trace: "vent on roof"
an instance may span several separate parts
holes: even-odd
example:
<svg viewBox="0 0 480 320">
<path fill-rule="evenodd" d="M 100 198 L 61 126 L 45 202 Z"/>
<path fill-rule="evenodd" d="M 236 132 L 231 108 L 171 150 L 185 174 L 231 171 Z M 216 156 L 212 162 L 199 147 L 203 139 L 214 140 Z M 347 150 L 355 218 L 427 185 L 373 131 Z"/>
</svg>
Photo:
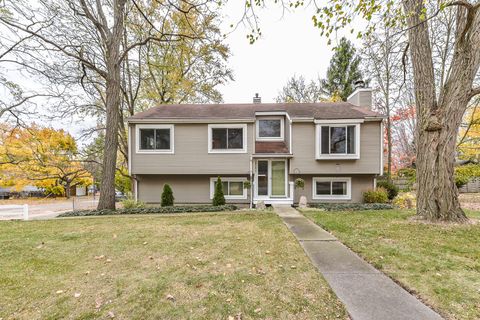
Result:
<svg viewBox="0 0 480 320">
<path fill-rule="evenodd" d="M 261 98 L 258 93 L 255 93 L 255 96 L 253 98 L 253 103 L 261 103 Z"/>
</svg>

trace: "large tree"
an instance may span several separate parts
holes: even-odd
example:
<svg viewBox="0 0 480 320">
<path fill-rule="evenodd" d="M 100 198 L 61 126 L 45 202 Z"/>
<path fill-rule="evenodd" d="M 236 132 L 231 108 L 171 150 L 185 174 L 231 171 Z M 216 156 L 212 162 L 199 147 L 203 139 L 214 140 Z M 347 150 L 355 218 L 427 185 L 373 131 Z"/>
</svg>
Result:
<svg viewBox="0 0 480 320">
<path fill-rule="evenodd" d="M 338 10 L 332 3 L 320 10 L 319 22 L 327 14 L 336 17 L 322 27 L 327 33 L 338 27 L 346 26 L 349 21 L 343 18 L 359 15 L 371 21 L 378 12 L 382 19 L 386 17 L 384 9 L 393 12 L 394 19 L 389 19 L 389 23 L 405 23 L 405 31 L 408 37 L 408 48 L 411 60 L 414 83 L 416 111 L 417 117 L 416 131 L 417 200 L 417 214 L 430 220 L 463 221 L 467 219 L 460 205 L 454 177 L 454 169 L 456 138 L 465 111 L 471 99 L 480 92 L 480 86 L 475 86 L 474 81 L 479 69 L 480 61 L 480 2 L 460 1 L 440 1 L 427 7 L 423 0 L 402 0 L 398 7 L 394 1 L 376 1 L 358 4 L 352 1 L 344 1 Z M 455 31 L 450 40 L 453 44 L 453 52 L 447 68 L 436 68 L 432 51 L 432 33 L 429 23 L 443 10 L 455 10 Z M 442 72 L 443 81 L 439 84 L 435 75 Z M 375 29 L 373 23 L 370 30 Z"/>
<path fill-rule="evenodd" d="M 9 14 L 0 16 L 1 27 L 5 28 L 22 37 L 30 37 L 32 41 L 15 51 L 17 60 L 24 59 L 21 65 L 68 87 L 67 83 L 73 85 L 81 83 L 83 88 L 95 97 L 93 106 L 98 107 L 98 115 L 104 119 L 105 139 L 100 201 L 98 208 L 115 208 L 115 195 L 114 182 L 117 159 L 118 137 L 122 100 L 122 68 L 130 53 L 148 44 L 176 42 L 184 38 L 197 38 L 195 31 L 185 27 L 182 34 L 167 28 L 171 14 L 177 12 L 186 16 L 196 13 L 198 8 L 208 6 L 209 1 L 170 1 L 164 2 L 141 0 L 68 0 L 60 1 L 44 0 L 38 1 L 21 0 L 17 1 L 6 1 L 5 7 Z M 151 21 L 142 9 L 147 7 L 155 9 L 164 19 L 157 21 Z M 87 113 L 96 113 L 97 109 L 88 109 Z M 136 17 L 135 21 L 130 20 L 132 16 Z M 37 68 L 38 63 L 44 67 Z"/>
<path fill-rule="evenodd" d="M 335 52 L 330 61 L 330 65 L 327 71 L 327 77 L 321 81 L 321 88 L 324 94 L 329 97 L 339 96 L 341 100 L 346 101 L 348 97 L 354 90 L 354 83 L 358 80 L 363 80 L 360 65 L 361 58 L 357 55 L 356 50 L 352 43 L 344 37 L 340 39 L 339 43 L 335 48 Z"/>
</svg>

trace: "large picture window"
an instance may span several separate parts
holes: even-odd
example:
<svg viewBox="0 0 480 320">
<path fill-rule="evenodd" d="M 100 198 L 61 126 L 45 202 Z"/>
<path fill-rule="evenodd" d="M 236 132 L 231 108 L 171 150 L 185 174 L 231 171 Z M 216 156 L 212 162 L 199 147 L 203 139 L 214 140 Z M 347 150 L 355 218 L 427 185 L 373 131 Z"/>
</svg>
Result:
<svg viewBox="0 0 480 320">
<path fill-rule="evenodd" d="M 220 152 L 229 153 L 244 153 L 246 150 L 246 125 L 209 125 L 209 152 L 212 153 Z"/>
<path fill-rule="evenodd" d="M 222 178 L 221 176 L 222 183 L 222 187 L 225 199 L 247 199 L 247 189 L 244 188 L 244 181 L 246 181 L 246 178 L 236 177 L 232 177 Z M 216 181 L 217 181 L 217 177 L 210 179 L 210 198 L 213 199 Z"/>
<path fill-rule="evenodd" d="M 351 200 L 351 178 L 344 177 L 332 178 L 325 178 L 313 178 L 313 199 L 338 200 Z"/>
<path fill-rule="evenodd" d="M 271 118 L 258 119 L 256 122 L 256 129 L 257 135 L 256 140 L 273 141 L 284 140 L 284 121 L 282 117 L 273 117 Z"/>
<path fill-rule="evenodd" d="M 359 159 L 359 124 L 330 124 L 322 124 L 317 126 L 317 158 L 333 159 L 350 158 Z"/>
<path fill-rule="evenodd" d="M 137 125 L 137 153 L 173 153 L 173 125 Z"/>
</svg>

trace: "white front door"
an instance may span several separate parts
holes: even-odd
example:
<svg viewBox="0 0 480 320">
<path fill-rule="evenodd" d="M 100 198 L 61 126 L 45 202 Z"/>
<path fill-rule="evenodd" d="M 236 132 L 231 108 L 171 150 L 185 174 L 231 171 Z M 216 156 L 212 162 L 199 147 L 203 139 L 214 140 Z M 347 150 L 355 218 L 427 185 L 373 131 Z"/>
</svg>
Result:
<svg viewBox="0 0 480 320">
<path fill-rule="evenodd" d="M 287 197 L 287 169 L 286 160 L 282 159 L 261 159 L 257 161 L 256 166 L 255 193 L 256 197 L 262 199 Z"/>
</svg>

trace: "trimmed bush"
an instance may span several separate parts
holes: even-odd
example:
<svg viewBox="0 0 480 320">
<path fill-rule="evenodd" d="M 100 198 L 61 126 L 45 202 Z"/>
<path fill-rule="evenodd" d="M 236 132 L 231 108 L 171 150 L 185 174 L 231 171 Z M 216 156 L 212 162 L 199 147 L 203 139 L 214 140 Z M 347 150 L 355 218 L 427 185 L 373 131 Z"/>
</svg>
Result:
<svg viewBox="0 0 480 320">
<path fill-rule="evenodd" d="M 174 204 L 174 198 L 172 189 L 169 184 L 165 184 L 163 188 L 163 191 L 161 197 L 161 205 L 162 207 L 173 206 Z"/>
<path fill-rule="evenodd" d="M 159 214 L 182 213 L 205 212 L 210 212 L 233 211 L 238 209 L 235 205 L 213 206 L 204 205 L 202 206 L 181 206 L 159 207 L 134 208 L 130 209 L 123 209 L 113 210 L 109 209 L 99 210 L 92 210 L 72 211 L 60 214 L 58 217 L 94 216 L 115 215 L 142 214 Z"/>
<path fill-rule="evenodd" d="M 222 206 L 226 203 L 223 190 L 222 182 L 220 177 L 218 177 L 216 182 L 215 185 L 214 198 L 213 196 L 212 205 L 215 206 Z"/>
<path fill-rule="evenodd" d="M 354 211 L 375 210 L 386 210 L 393 209 L 393 206 L 391 204 L 379 203 L 319 203 L 317 204 L 310 204 L 309 207 L 314 208 L 322 209 L 326 211 Z"/>
<path fill-rule="evenodd" d="M 399 190 L 397 186 L 391 182 L 387 180 L 381 180 L 377 182 L 377 187 L 383 188 L 387 191 L 389 200 L 393 200 L 398 194 Z"/>
<path fill-rule="evenodd" d="M 135 201 L 135 200 L 131 198 L 128 198 L 123 200 L 122 199 L 121 203 L 124 209 L 143 208 L 145 208 L 145 203 L 141 201 Z"/>
<path fill-rule="evenodd" d="M 378 188 L 375 190 L 369 190 L 364 192 L 363 195 L 363 199 L 365 203 L 387 203 L 388 201 L 388 192 L 383 188 Z"/>
</svg>

